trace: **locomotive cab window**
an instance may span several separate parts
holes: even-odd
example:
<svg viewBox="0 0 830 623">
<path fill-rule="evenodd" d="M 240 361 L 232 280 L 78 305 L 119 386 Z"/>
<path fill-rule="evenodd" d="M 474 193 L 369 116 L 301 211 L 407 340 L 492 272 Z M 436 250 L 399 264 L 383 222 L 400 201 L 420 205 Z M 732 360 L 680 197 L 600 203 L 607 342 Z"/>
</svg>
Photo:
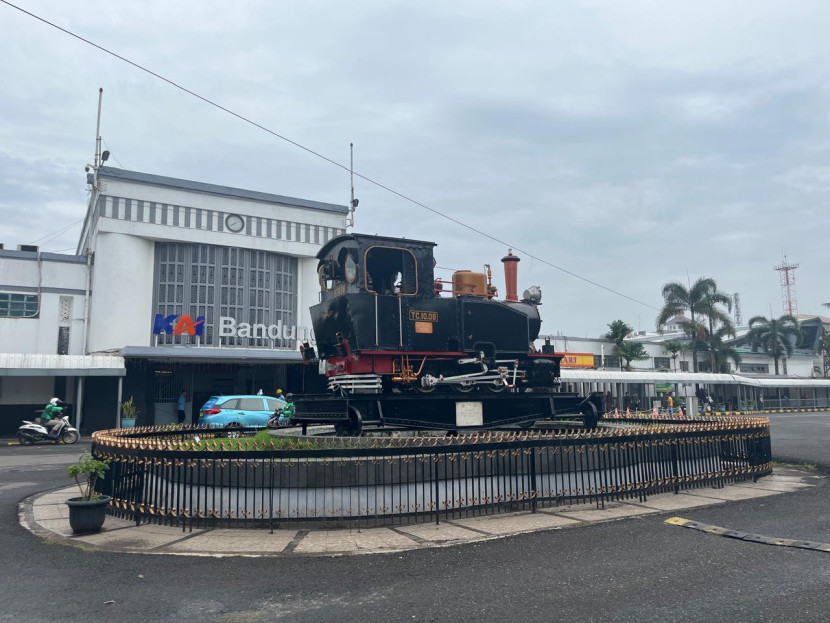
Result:
<svg viewBox="0 0 830 623">
<path fill-rule="evenodd" d="M 335 277 L 335 263 L 331 260 L 330 260 L 320 262 L 318 269 L 318 277 L 320 285 L 323 290 L 331 291 L 336 286 Z"/>
<path fill-rule="evenodd" d="M 384 295 L 414 295 L 418 293 L 417 274 L 417 264 L 414 256 L 409 250 L 400 248 L 375 246 L 368 249 L 365 256 L 366 291 Z"/>
<path fill-rule="evenodd" d="M 353 253 L 345 249 L 341 254 L 341 264 L 344 268 L 344 274 L 348 283 L 354 283 L 357 278 L 357 264 L 354 258 Z"/>
</svg>

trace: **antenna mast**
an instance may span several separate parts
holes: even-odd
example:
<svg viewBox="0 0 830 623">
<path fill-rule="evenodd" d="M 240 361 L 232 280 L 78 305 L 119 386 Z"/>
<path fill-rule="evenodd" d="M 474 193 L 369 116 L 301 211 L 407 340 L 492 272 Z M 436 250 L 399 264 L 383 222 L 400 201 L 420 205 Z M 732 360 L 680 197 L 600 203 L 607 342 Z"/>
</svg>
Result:
<svg viewBox="0 0 830 623">
<path fill-rule="evenodd" d="M 734 316 L 735 326 L 742 326 L 742 315 L 740 303 L 740 298 L 739 293 L 733 293 Z"/>
<path fill-rule="evenodd" d="M 97 115 L 96 134 L 94 164 L 94 169 L 97 170 L 101 161 L 101 143 L 100 126 L 101 120 L 102 98 L 103 88 L 99 88 L 99 95 Z"/>
<path fill-rule="evenodd" d="M 345 223 L 345 228 L 354 227 L 354 216 L 355 210 L 359 203 L 359 200 L 355 198 L 354 194 L 353 157 L 353 143 L 350 143 L 350 184 L 351 190 L 349 207 L 349 211 Z"/>
<path fill-rule="evenodd" d="M 784 314 L 794 316 L 798 315 L 798 310 L 795 283 L 795 276 L 794 271 L 799 267 L 798 263 L 792 264 L 788 264 L 786 254 L 784 254 L 783 263 L 773 268 L 780 273 L 780 281 L 782 292 L 782 306 Z"/>
</svg>

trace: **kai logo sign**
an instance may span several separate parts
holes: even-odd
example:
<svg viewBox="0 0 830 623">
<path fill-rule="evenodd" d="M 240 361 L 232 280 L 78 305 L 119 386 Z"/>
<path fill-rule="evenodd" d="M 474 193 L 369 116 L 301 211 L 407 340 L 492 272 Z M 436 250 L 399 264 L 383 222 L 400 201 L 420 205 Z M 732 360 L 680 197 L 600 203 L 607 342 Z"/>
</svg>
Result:
<svg viewBox="0 0 830 623">
<path fill-rule="evenodd" d="M 166 316 L 162 314 L 156 314 L 153 327 L 153 334 L 156 335 L 163 333 L 179 336 L 185 334 L 192 336 L 203 336 L 204 330 L 205 316 L 199 316 L 194 319 L 191 315 L 177 315 L 175 314 Z"/>
</svg>

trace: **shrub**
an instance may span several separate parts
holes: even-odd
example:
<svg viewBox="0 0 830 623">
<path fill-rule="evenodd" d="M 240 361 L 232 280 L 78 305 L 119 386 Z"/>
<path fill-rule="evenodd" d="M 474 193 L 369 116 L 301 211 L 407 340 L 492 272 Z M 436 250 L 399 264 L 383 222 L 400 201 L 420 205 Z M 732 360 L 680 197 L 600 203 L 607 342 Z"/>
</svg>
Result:
<svg viewBox="0 0 830 623">
<path fill-rule="evenodd" d="M 103 461 L 97 460 L 88 453 L 84 453 L 80 457 L 77 463 L 69 466 L 68 471 L 68 475 L 75 479 L 81 492 L 81 501 L 90 501 L 99 498 L 101 495 L 94 491 L 98 478 L 105 479 L 105 473 L 109 468 L 109 460 Z"/>
</svg>

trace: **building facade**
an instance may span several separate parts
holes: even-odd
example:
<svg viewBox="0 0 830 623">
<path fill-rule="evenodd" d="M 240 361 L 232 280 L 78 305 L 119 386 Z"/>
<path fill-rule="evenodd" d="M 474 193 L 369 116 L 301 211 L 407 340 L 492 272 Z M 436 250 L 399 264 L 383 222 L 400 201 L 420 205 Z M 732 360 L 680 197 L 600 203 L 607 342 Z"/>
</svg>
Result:
<svg viewBox="0 0 830 623">
<path fill-rule="evenodd" d="M 139 410 L 138 424 L 163 424 L 175 421 L 177 396 L 187 391 L 187 415 L 194 419 L 205 398 L 216 394 L 273 393 L 277 387 L 302 391 L 306 382 L 298 346 L 313 339 L 308 308 L 318 300 L 317 251 L 326 241 L 344 232 L 348 207 L 112 168 L 102 167 L 87 176 L 92 191 L 75 256 L 0 250 L 0 351 L 9 354 L 88 355 L 110 358 L 113 374 L 64 385 L 47 376 L 34 384 L 1 376 L 4 390 L 0 397 L 0 425 L 7 430 L 16 417 L 2 406 L 10 400 L 24 401 L 15 414 L 43 405 L 55 393 L 75 404 L 77 420 L 86 431 L 118 425 L 118 403 L 132 397 Z M 17 318 L 2 315 L 5 304 L 30 315 Z"/>
</svg>

